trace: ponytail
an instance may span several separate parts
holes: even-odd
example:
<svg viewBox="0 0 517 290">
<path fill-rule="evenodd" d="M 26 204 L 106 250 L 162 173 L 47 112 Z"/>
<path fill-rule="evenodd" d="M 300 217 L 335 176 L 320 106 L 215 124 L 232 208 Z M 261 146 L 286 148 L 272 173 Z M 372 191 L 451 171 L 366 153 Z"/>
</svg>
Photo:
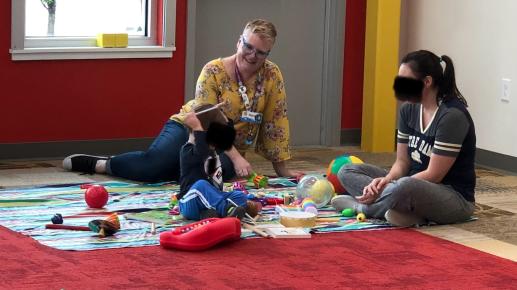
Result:
<svg viewBox="0 0 517 290">
<path fill-rule="evenodd" d="M 466 100 L 461 93 L 457 87 L 455 77 L 455 71 L 453 63 L 451 58 L 446 55 L 442 55 L 440 59 L 442 61 L 445 63 L 445 68 L 443 74 L 443 78 L 441 83 L 439 87 L 439 91 L 438 95 L 444 100 L 449 100 L 455 97 L 459 99 L 466 106 L 468 106 Z"/>
</svg>

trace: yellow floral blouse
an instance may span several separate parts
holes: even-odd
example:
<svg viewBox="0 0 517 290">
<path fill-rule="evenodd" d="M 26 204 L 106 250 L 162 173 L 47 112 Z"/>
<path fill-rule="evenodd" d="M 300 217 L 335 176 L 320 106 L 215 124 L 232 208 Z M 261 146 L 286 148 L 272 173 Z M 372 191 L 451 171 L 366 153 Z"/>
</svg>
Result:
<svg viewBox="0 0 517 290">
<path fill-rule="evenodd" d="M 253 145 L 245 144 L 249 134 L 254 135 L 256 152 L 272 162 L 277 162 L 291 159 L 289 144 L 289 124 L 287 116 L 287 105 L 285 89 L 282 75 L 277 65 L 267 59 L 256 77 L 249 80 L 245 84 L 250 103 L 255 103 L 254 110 L 263 114 L 262 124 L 255 124 L 241 121 L 240 117 L 245 108 L 244 104 L 238 90 L 238 83 L 230 78 L 229 74 L 225 70 L 221 58 L 211 61 L 205 65 L 197 81 L 195 98 L 184 105 L 179 113 L 170 118 L 181 123 L 184 119 L 184 113 L 192 111 L 198 104 L 214 104 L 226 102 L 222 109 L 227 117 L 233 120 L 237 133 L 234 145 L 241 153 Z M 256 98 L 257 80 L 263 78 L 263 90 L 258 95 L 258 104 Z"/>
</svg>

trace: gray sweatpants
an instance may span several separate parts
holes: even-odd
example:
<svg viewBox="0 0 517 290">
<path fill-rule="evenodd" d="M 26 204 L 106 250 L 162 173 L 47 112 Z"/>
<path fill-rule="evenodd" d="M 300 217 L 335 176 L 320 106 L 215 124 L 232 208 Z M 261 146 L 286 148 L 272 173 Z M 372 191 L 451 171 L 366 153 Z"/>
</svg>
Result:
<svg viewBox="0 0 517 290">
<path fill-rule="evenodd" d="M 438 184 L 416 178 L 408 177 L 403 177 L 388 184 L 374 203 L 367 205 L 363 205 L 363 211 L 366 216 L 376 218 L 384 218 L 385 212 L 389 209 L 394 209 L 403 213 L 411 213 L 417 216 L 439 224 L 448 224 L 468 220 L 471 216 L 475 208 L 474 203 L 466 200 L 460 193 L 456 191 L 450 186 L 442 184 Z M 356 197 L 362 195 L 364 187 L 371 183 L 374 178 L 386 176 L 388 172 L 376 166 L 368 164 L 347 164 L 341 168 L 338 173 L 338 177 L 341 183 L 350 195 Z"/>
</svg>

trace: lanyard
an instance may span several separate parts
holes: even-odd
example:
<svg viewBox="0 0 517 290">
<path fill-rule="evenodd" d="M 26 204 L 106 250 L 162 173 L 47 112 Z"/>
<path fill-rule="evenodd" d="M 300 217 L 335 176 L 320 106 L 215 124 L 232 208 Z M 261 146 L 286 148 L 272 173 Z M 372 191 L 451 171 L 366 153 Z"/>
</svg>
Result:
<svg viewBox="0 0 517 290">
<path fill-rule="evenodd" d="M 238 91 L 241 96 L 243 102 L 246 110 L 249 111 L 255 110 L 256 104 L 258 103 L 258 99 L 262 93 L 263 85 L 263 80 L 261 74 L 259 73 L 256 80 L 256 86 L 255 95 L 252 101 L 254 103 L 250 104 L 249 98 L 247 94 L 247 89 L 242 80 L 242 77 L 236 63 L 235 68 L 235 73 L 239 87 Z M 255 139 L 255 135 L 253 131 L 254 126 L 250 124 L 245 143 L 249 145 L 253 144 L 253 140 Z"/>
<path fill-rule="evenodd" d="M 257 77 L 256 84 L 255 95 L 251 104 L 247 93 L 247 89 L 242 80 L 242 77 L 236 63 L 235 68 L 235 73 L 239 87 L 238 91 L 241 96 L 242 100 L 247 111 L 249 111 L 253 110 L 256 104 L 258 103 L 257 100 L 260 96 L 262 94 L 263 80 L 261 74 L 259 73 Z"/>
<path fill-rule="evenodd" d="M 241 96 L 242 99 L 246 109 L 247 110 L 249 111 L 251 108 L 248 95 L 247 94 L 247 89 L 242 80 L 242 78 L 239 70 L 236 63 L 235 68 L 235 73 L 238 83 L 239 86 L 238 91 Z"/>
</svg>

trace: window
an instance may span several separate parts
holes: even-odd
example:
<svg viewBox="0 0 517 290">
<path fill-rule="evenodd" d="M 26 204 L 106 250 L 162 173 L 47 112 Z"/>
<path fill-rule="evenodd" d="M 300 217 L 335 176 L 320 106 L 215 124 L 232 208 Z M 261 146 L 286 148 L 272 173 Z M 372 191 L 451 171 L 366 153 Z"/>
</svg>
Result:
<svg viewBox="0 0 517 290">
<path fill-rule="evenodd" d="M 176 0 L 12 0 L 12 45 L 10 50 L 13 60 L 62 59 L 132 58 L 158 58 L 171 57 L 174 50 L 175 12 Z M 102 48 L 96 47 L 96 37 L 97 33 L 128 33 L 128 48 Z"/>
</svg>

